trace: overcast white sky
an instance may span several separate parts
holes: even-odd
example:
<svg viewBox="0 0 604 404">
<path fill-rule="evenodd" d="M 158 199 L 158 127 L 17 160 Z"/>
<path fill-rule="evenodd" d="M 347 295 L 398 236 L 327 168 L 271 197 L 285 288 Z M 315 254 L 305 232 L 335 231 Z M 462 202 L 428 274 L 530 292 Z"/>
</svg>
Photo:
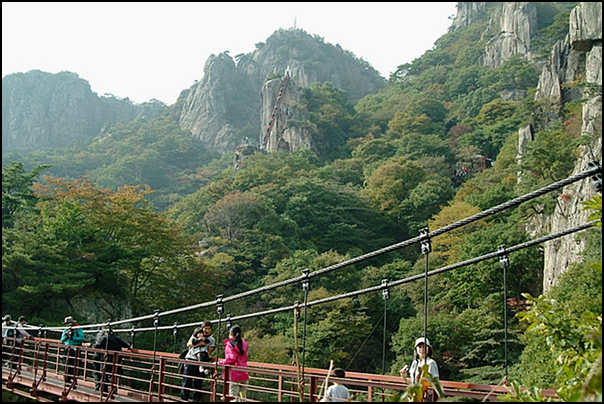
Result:
<svg viewBox="0 0 604 404">
<path fill-rule="evenodd" d="M 256 43 L 263 42 L 279 28 L 289 29 L 295 25 L 310 34 L 322 36 L 328 44 L 338 44 L 368 62 L 386 78 L 400 65 L 414 60 L 433 47 L 434 42 L 446 33 L 456 12 L 456 2 L 439 3 L 389 2 L 281 2 L 277 3 L 251 2 L 224 2 L 62 3 L 2 2 L 2 77 L 8 74 L 36 69 L 52 73 L 70 70 L 89 82 L 93 91 L 100 95 L 107 93 L 139 103 L 155 98 L 170 105 L 175 103 L 180 92 L 202 78 L 204 63 L 209 56 L 228 50 L 232 56 L 254 51 Z"/>
</svg>

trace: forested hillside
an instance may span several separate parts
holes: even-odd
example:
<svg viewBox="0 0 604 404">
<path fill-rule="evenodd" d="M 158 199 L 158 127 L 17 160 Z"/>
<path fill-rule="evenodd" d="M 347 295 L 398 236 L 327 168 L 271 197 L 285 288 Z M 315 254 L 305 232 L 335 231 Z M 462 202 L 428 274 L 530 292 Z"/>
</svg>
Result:
<svg viewBox="0 0 604 404">
<path fill-rule="evenodd" d="M 94 138 L 58 148 L 3 155 L 3 313 L 25 314 L 32 323 L 57 324 L 68 313 L 90 322 L 127 318 L 213 300 L 218 293 L 228 296 L 312 272 L 417 236 L 421 228 L 437 229 L 583 170 L 582 159 L 601 161 L 601 33 L 587 51 L 567 50 L 579 67 L 560 79 L 560 98 L 544 97 L 544 71 L 550 68 L 553 53 L 567 40 L 576 3 L 533 3 L 527 15 L 536 16 L 527 51 L 495 57 L 493 45 L 499 33 L 494 25 L 505 11 L 501 3 L 479 3 L 486 6 L 460 20 L 421 57 L 398 68 L 384 88 L 351 104 L 345 90 L 324 81 L 306 86 L 297 107 L 308 111 L 309 121 L 289 123 L 312 127 L 320 153 L 304 149 L 289 153 L 256 153 L 243 160 L 235 172 L 232 152 L 221 153 L 205 145 L 179 126 L 188 93 L 156 116 L 108 126 Z M 347 370 L 395 374 L 412 358 L 414 340 L 423 333 L 425 319 L 442 379 L 497 384 L 506 376 L 526 387 L 565 387 L 570 399 L 599 365 L 601 398 L 601 232 L 594 227 L 575 236 L 584 249 L 546 295 L 530 303 L 544 292 L 544 247 L 534 246 L 511 254 L 507 277 L 507 319 L 503 318 L 503 276 L 498 260 L 489 260 L 428 278 L 428 318 L 424 319 L 424 284 L 418 281 L 392 288 L 385 327 L 382 295 L 377 292 L 310 307 L 307 320 L 306 366 L 329 368 L 330 359 Z M 513 246 L 548 232 L 535 224 L 573 198 L 561 190 L 434 238 L 427 263 L 431 270 L 495 251 L 499 245 Z M 423 273 L 426 261 L 417 243 L 313 278 L 307 298 L 312 301 Z M 252 360 L 288 364 L 293 358 L 294 324 L 291 312 L 242 321 Z M 293 304 L 306 298 L 297 283 L 226 304 L 225 312 L 234 316 Z M 217 318 L 214 307 L 168 316 L 165 325 Z M 586 214 L 601 215 L 601 194 L 589 189 L 590 207 Z M 591 77 L 589 62 L 600 46 L 599 79 Z M 173 350 L 172 332 L 160 333 L 159 350 Z M 530 142 L 519 141 L 522 128 L 530 128 Z M 140 335 L 137 344 L 152 344 L 152 335 Z M 382 340 L 387 342 L 385 366 L 382 370 Z M 586 119 L 586 105 L 596 112 Z M 506 356 L 504 331 L 508 336 Z"/>
</svg>

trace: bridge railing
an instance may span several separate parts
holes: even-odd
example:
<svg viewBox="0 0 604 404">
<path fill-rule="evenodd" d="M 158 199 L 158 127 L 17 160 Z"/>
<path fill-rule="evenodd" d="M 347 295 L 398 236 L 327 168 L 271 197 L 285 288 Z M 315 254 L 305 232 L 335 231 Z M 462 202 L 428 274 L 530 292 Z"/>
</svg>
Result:
<svg viewBox="0 0 604 404">
<path fill-rule="evenodd" d="M 180 363 L 198 366 L 203 363 L 179 359 L 178 354 L 140 350 L 116 352 L 110 351 L 114 359 L 107 363 L 103 358 L 105 350 L 78 346 L 78 360 L 70 365 L 63 351 L 65 347 L 57 340 L 38 338 L 24 340 L 21 347 L 15 347 L 10 340 L 3 344 L 3 358 L 9 366 L 3 368 L 3 378 L 9 386 L 17 380 L 26 380 L 34 396 L 37 389 L 42 390 L 44 382 L 54 381 L 57 392 L 66 399 L 72 394 L 88 391 L 101 398 L 116 394 L 140 401 L 180 401 L 183 375 L 179 370 Z M 250 376 L 246 401 L 298 401 L 302 393 L 304 401 L 314 402 L 319 400 L 326 390 L 325 381 L 328 370 L 305 367 L 303 383 L 299 383 L 299 369 L 295 366 L 248 362 L 248 368 L 243 368 L 206 363 L 204 367 L 211 367 L 209 377 L 190 377 L 202 381 L 200 392 L 210 401 L 229 401 L 234 398 L 228 396 L 229 375 L 232 370 L 245 370 Z M 407 387 L 400 377 L 387 375 L 347 372 L 345 378 L 330 377 L 330 382 L 337 381 L 347 386 L 354 402 L 391 401 L 392 395 L 403 392 Z M 478 399 L 497 400 L 497 396 L 509 392 L 504 386 L 495 386 L 457 382 L 441 381 L 446 395 Z M 99 390 L 94 390 L 96 372 L 101 382 Z M 546 390 L 541 394 L 552 397 L 556 397 L 553 391 Z M 193 382 L 189 396 L 194 395 Z"/>
</svg>

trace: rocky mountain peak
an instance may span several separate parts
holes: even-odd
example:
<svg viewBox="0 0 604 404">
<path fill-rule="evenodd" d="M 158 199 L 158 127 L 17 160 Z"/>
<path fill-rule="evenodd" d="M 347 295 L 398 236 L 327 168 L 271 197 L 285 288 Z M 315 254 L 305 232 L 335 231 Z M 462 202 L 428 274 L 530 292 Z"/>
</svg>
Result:
<svg viewBox="0 0 604 404">
<path fill-rule="evenodd" d="M 332 82 L 334 86 L 347 91 L 350 102 L 354 103 L 367 94 L 375 93 L 387 83 L 371 65 L 338 46 L 326 43 L 318 36 L 312 36 L 300 29 L 280 29 L 268 38 L 265 43 L 258 43 L 252 53 L 236 55 L 234 61 L 226 52 L 216 56 L 212 55 L 205 64 L 203 77 L 190 91 L 181 113 L 180 124 L 182 128 L 190 130 L 194 136 L 206 144 L 222 152 L 233 151 L 245 136 L 261 141 L 260 136 L 265 124 L 264 119 L 270 112 L 264 109 L 273 107 L 267 99 L 263 88 L 267 79 L 281 76 L 288 68 L 298 88 L 308 87 L 315 82 Z M 294 143 L 308 143 L 298 138 Z"/>
<path fill-rule="evenodd" d="M 104 125 L 134 119 L 142 112 L 148 115 L 157 107 L 150 108 L 152 103 L 144 107 L 136 106 L 127 99 L 119 99 L 111 95 L 100 97 L 92 91 L 88 82 L 74 73 L 65 71 L 55 74 L 33 70 L 26 73 L 10 74 L 2 78 L 2 146 L 3 152 L 27 149 L 35 149 L 64 146 L 75 140 L 80 140 L 96 136 Z"/>
</svg>

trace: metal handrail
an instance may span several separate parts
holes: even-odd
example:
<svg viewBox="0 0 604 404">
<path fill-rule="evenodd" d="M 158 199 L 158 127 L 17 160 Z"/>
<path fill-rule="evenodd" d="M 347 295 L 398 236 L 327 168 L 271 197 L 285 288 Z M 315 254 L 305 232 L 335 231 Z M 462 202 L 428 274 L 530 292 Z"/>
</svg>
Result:
<svg viewBox="0 0 604 404">
<path fill-rule="evenodd" d="M 95 353 L 106 351 L 83 346 L 78 348 L 82 354 L 73 365 L 80 370 L 71 375 L 77 383 L 77 389 L 69 389 L 56 381 L 62 381 L 65 373 L 62 366 L 49 366 L 59 362 L 61 344 L 58 340 L 38 339 L 23 341 L 19 358 L 10 358 L 21 364 L 20 373 L 12 378 L 9 386 L 10 369 L 3 369 L 3 388 L 11 390 L 16 385 L 30 388 L 32 397 L 45 393 L 54 394 L 65 399 L 80 401 L 110 401 L 112 392 L 127 397 L 131 400 L 145 401 L 165 401 L 180 400 L 182 375 L 178 373 L 178 363 L 199 365 L 199 362 L 179 359 L 177 354 L 156 351 L 156 359 L 159 363 L 154 381 L 150 376 L 153 363 L 153 351 L 138 350 L 110 352 L 114 355 L 110 382 L 109 395 L 103 395 L 102 391 L 95 391 L 92 377 L 95 361 L 89 358 Z M 229 401 L 228 389 L 231 370 L 247 371 L 250 376 L 248 399 L 252 395 L 262 401 L 281 401 L 298 398 L 296 366 L 249 362 L 247 367 L 216 365 L 222 376 L 215 373 L 209 378 L 200 378 L 209 382 L 209 388 L 202 389 L 202 393 L 209 395 L 212 400 L 219 398 Z M 330 381 L 336 381 L 346 385 L 353 396 L 353 401 L 386 401 L 396 393 L 401 393 L 408 387 L 399 376 L 348 372 L 346 378 L 330 377 Z M 510 393 L 505 386 L 495 386 L 472 383 L 440 381 L 446 395 L 493 400 L 497 400 L 497 395 Z M 304 400 L 314 401 L 318 399 L 319 387 L 328 373 L 327 369 L 307 368 L 305 374 Z M 556 397 L 554 390 L 542 390 L 542 396 Z M 40 353 L 40 346 L 44 346 L 43 360 Z M 121 366 L 124 373 L 119 375 L 117 368 Z M 79 360 L 83 366 L 78 366 Z"/>
</svg>

